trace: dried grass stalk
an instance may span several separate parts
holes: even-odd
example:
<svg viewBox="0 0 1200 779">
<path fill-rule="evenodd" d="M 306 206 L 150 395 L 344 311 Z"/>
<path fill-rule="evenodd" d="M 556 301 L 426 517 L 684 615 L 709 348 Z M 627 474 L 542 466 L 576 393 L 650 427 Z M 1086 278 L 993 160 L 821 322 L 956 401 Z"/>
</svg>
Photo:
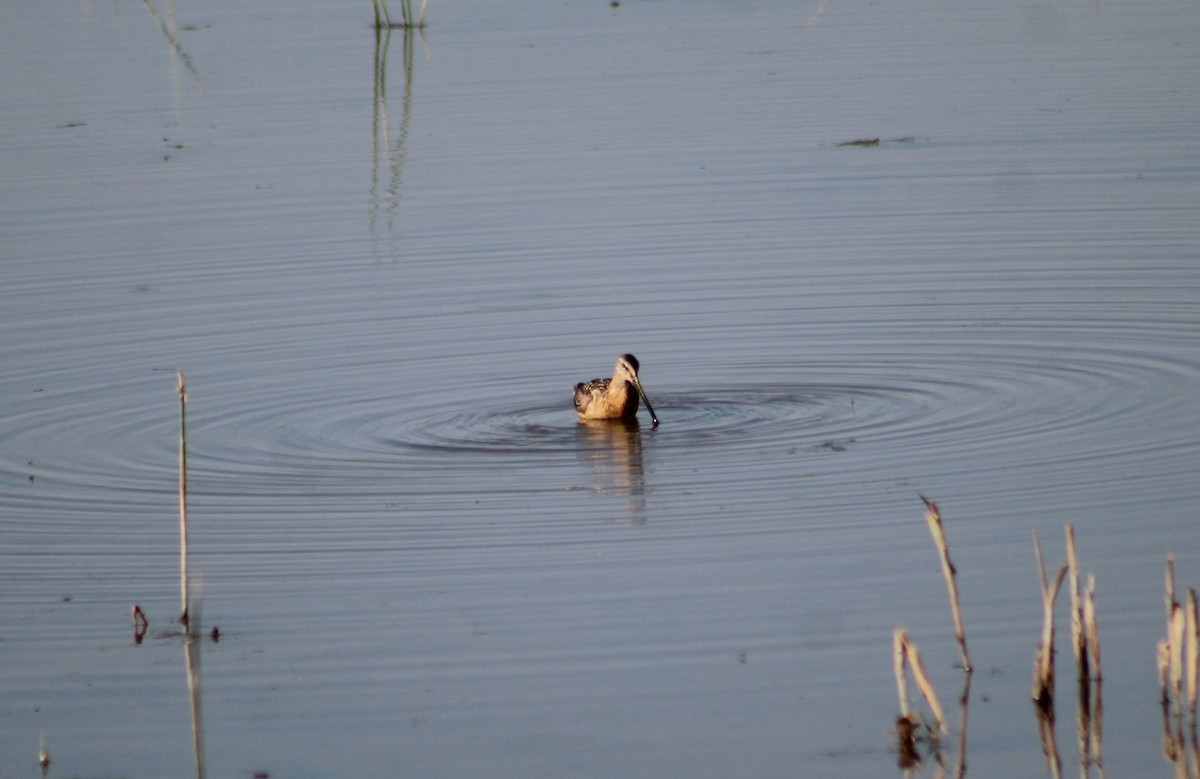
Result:
<svg viewBox="0 0 1200 779">
<path fill-rule="evenodd" d="M 1090 738 L 1093 764 L 1102 770 L 1103 699 L 1102 695 L 1103 681 L 1101 666 L 1101 653 L 1095 611 L 1095 576 L 1089 576 L 1084 601 L 1084 620 L 1093 677 L 1095 682 L 1090 725 L 1091 729 Z"/>
<path fill-rule="evenodd" d="M 1164 638 L 1159 640 L 1156 647 L 1156 662 L 1161 690 L 1161 701 L 1165 710 L 1171 699 L 1170 660 L 1170 641 Z"/>
<path fill-rule="evenodd" d="M 939 730 L 943 731 L 947 729 L 944 713 L 934 687 L 925 671 L 919 650 L 909 639 L 904 628 L 897 628 L 893 633 L 894 656 L 894 667 L 900 706 L 900 718 L 916 723 L 909 710 L 909 700 L 907 686 L 907 668 L 911 668 L 919 690 L 931 709 Z"/>
<path fill-rule="evenodd" d="M 896 628 L 893 635 L 894 641 L 894 673 L 896 679 L 900 710 L 900 717 L 910 720 L 908 702 L 906 662 L 906 656 L 905 647 L 907 643 L 906 631 L 902 628 Z"/>
<path fill-rule="evenodd" d="M 939 509 L 936 504 L 924 496 L 920 496 L 927 508 L 926 519 L 941 559 L 943 572 L 947 587 L 957 640 L 960 648 L 964 670 L 968 673 L 972 672 L 959 601 L 959 596 L 956 580 L 956 570 L 950 559 Z"/>
<path fill-rule="evenodd" d="M 1165 578 L 1164 583 L 1165 593 L 1164 602 L 1166 621 L 1169 632 L 1172 616 L 1174 608 L 1178 605 L 1175 595 L 1174 555 L 1167 554 L 1164 575 Z"/>
<path fill-rule="evenodd" d="M 1047 579 L 1039 536 L 1035 530 L 1033 534 L 1035 554 L 1037 560 L 1042 591 L 1043 613 L 1043 628 L 1040 642 L 1035 658 L 1035 668 L 1032 697 L 1039 708 L 1046 712 L 1052 709 L 1054 693 L 1054 617 L 1053 606 L 1068 570 L 1068 565 L 1060 565 L 1052 585 Z"/>
<path fill-rule="evenodd" d="M 911 668 L 919 689 L 932 710 L 936 722 L 941 732 L 946 730 L 945 716 L 933 686 L 925 672 L 918 648 L 910 642 L 906 642 L 905 648 L 907 662 Z"/>
<path fill-rule="evenodd" d="M 1068 563 L 1069 581 L 1068 590 L 1070 599 L 1071 619 L 1071 642 L 1075 657 L 1080 684 L 1086 684 L 1090 676 L 1089 658 L 1084 627 L 1083 606 L 1081 602 L 1081 592 L 1074 529 L 1069 523 L 1065 528 L 1065 538 Z"/>
<path fill-rule="evenodd" d="M 178 392 L 180 400 L 179 482 L 180 526 L 180 559 L 181 623 L 187 626 L 189 614 L 188 540 L 187 517 L 187 457 L 186 434 L 186 404 L 187 398 L 184 372 L 178 371 Z"/>
<path fill-rule="evenodd" d="M 1198 688 L 1200 684 L 1200 606 L 1198 602 L 1200 598 L 1195 587 L 1188 590 L 1185 614 L 1185 633 L 1186 649 L 1185 658 L 1188 705 L 1192 721 L 1192 729 L 1196 727 Z"/>
<path fill-rule="evenodd" d="M 1181 709 L 1183 689 L 1184 668 L 1185 616 L 1185 610 L 1176 604 L 1171 616 L 1168 642 L 1169 656 L 1169 673 L 1170 687 L 1177 709 Z"/>
<path fill-rule="evenodd" d="M 1085 596 L 1083 601 L 1085 630 L 1089 653 L 1091 660 L 1092 677 L 1098 683 L 1103 680 L 1101 665 L 1101 653 L 1095 611 L 1095 576 L 1089 576 Z"/>
</svg>

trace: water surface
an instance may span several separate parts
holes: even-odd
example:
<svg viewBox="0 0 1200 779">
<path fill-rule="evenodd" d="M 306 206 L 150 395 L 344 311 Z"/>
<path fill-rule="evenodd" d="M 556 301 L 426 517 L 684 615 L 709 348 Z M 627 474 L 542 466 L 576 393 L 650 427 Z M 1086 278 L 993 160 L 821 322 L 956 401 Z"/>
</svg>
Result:
<svg viewBox="0 0 1200 779">
<path fill-rule="evenodd" d="M 188 372 L 192 571 L 203 591 L 202 620 L 222 633 L 201 646 L 205 751 L 209 774 L 293 776 L 842 776 L 892 773 L 891 629 L 906 625 L 947 701 L 962 683 L 945 594 L 917 493 L 937 499 L 947 523 L 975 665 L 967 760 L 973 777 L 1047 773 L 1029 701 L 1030 664 L 1041 618 L 1030 534 L 1041 531 L 1051 563 L 1063 557 L 1061 526 L 1075 524 L 1083 569 L 1095 573 L 1105 665 L 1105 767 L 1113 775 L 1174 775 L 1161 757 L 1153 646 L 1162 633 L 1162 558 L 1175 552 L 1181 585 L 1200 580 L 1197 532 L 1200 298 L 1200 24 L 1186 3 L 968 8 L 940 2 L 894 7 L 865 4 L 570 2 L 549 5 L 431 4 L 424 35 L 376 37 L 367 7 L 101 4 L 10 8 L 1 27 L 0 210 L 0 669 L 0 760 L 14 776 L 35 775 L 39 733 L 46 735 L 55 775 L 179 776 L 194 770 L 184 652 L 170 622 L 178 612 L 175 370 Z M 604 374 L 622 351 L 636 354 L 661 427 L 580 427 L 570 408 L 571 385 Z M 135 602 L 151 616 L 151 637 L 134 647 L 128 615 Z M 1071 709 L 1058 727 L 1068 768 L 1073 767 Z"/>
</svg>

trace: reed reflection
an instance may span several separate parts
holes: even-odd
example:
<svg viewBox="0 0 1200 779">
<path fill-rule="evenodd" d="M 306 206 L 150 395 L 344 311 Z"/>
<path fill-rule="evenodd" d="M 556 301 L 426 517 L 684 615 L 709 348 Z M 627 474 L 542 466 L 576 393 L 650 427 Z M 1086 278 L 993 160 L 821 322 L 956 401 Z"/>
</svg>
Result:
<svg viewBox="0 0 1200 779">
<path fill-rule="evenodd" d="M 174 61 L 182 65 L 192 77 L 194 83 L 201 94 L 207 94 L 207 89 L 205 80 L 195 66 L 191 57 L 182 45 L 178 35 L 179 29 L 175 18 L 173 4 L 168 1 L 165 13 L 160 13 L 150 0 L 143 0 L 144 5 L 160 28 L 170 47 L 174 56 Z"/>
<path fill-rule="evenodd" d="M 197 779 L 205 779 L 205 766 L 203 740 L 203 726 L 201 712 L 200 663 L 201 649 L 201 639 L 199 633 L 199 615 L 194 613 L 192 621 L 195 625 L 195 630 L 186 629 L 184 642 L 185 662 L 189 695 L 195 765 Z M 214 640 L 217 634 L 213 632 Z"/>
<path fill-rule="evenodd" d="M 200 669 L 203 638 L 198 602 L 193 602 L 193 611 L 182 630 L 168 630 L 154 635 L 158 639 L 183 639 L 185 667 L 189 699 L 195 774 L 198 779 L 205 779 L 206 775 L 201 700 L 201 678 Z M 142 644 L 149 628 L 149 621 L 142 609 L 136 603 L 133 609 L 133 635 L 135 647 Z M 214 644 L 220 640 L 220 630 L 215 625 L 207 635 Z M 48 755 L 43 762 L 43 775 L 49 760 Z"/>
<path fill-rule="evenodd" d="M 401 198 L 403 166 L 411 116 L 413 89 L 413 54 L 415 47 L 413 27 L 398 28 L 375 26 L 372 172 L 369 213 L 370 233 L 375 236 L 380 220 L 380 211 L 384 211 L 385 233 L 390 235 L 394 232 Z M 389 118 L 387 95 L 388 56 L 393 29 L 399 29 L 402 39 L 403 80 L 404 88 L 400 121 L 394 132 Z M 424 44 L 424 33 L 422 28 L 420 34 Z"/>
</svg>

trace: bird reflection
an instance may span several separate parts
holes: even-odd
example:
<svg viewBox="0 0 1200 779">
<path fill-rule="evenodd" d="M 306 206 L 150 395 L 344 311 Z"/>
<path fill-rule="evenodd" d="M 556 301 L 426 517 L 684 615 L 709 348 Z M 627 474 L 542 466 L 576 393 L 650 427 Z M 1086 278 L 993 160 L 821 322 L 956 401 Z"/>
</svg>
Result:
<svg viewBox="0 0 1200 779">
<path fill-rule="evenodd" d="M 641 524 L 645 522 L 643 451 L 642 431 L 637 418 L 631 417 L 626 419 L 580 420 L 577 426 L 581 444 L 579 451 L 598 479 L 597 489 L 600 494 L 624 497 L 628 524 Z"/>
</svg>

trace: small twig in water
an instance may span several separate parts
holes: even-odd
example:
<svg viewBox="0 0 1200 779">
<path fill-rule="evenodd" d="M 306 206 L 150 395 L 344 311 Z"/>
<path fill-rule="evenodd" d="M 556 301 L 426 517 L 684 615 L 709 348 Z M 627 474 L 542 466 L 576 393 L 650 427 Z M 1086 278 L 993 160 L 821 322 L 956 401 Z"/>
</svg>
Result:
<svg viewBox="0 0 1200 779">
<path fill-rule="evenodd" d="M 148 627 L 148 620 L 145 614 L 138 604 L 134 604 L 132 611 L 135 644 L 140 644 L 144 638 Z"/>
</svg>

